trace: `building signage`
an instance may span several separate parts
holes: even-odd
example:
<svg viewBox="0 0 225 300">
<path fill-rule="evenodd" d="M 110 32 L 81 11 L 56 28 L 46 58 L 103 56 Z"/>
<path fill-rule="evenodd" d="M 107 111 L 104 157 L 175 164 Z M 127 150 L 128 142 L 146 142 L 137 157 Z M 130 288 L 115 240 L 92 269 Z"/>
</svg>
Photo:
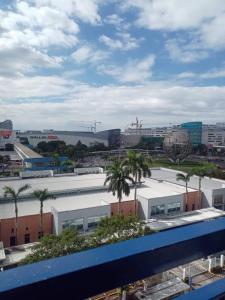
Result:
<svg viewBox="0 0 225 300">
<path fill-rule="evenodd" d="M 12 136 L 12 131 L 10 130 L 1 130 L 0 133 L 0 137 L 2 137 L 6 139 L 7 139 Z"/>
<path fill-rule="evenodd" d="M 49 135 L 48 138 L 50 140 L 57 140 L 58 138 L 58 136 L 54 135 Z"/>
</svg>

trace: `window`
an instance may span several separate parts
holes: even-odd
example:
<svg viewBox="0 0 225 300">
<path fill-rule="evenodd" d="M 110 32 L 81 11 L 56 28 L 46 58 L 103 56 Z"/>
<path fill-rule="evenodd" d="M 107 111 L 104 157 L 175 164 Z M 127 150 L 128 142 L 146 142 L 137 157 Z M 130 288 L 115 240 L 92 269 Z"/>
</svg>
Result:
<svg viewBox="0 0 225 300">
<path fill-rule="evenodd" d="M 63 230 L 68 229 L 72 229 L 83 230 L 83 218 L 79 218 L 81 219 L 73 219 L 65 221 L 62 224 L 62 228 Z"/>
<path fill-rule="evenodd" d="M 16 237 L 15 236 L 11 236 L 10 239 L 10 247 L 17 245 L 16 244 Z"/>
<path fill-rule="evenodd" d="M 11 233 L 14 233 L 14 228 L 12 228 L 11 231 Z"/>
<path fill-rule="evenodd" d="M 168 204 L 168 214 L 171 214 L 180 212 L 181 208 L 181 206 L 180 202 L 174 202 L 176 203 L 172 203 Z"/>
<path fill-rule="evenodd" d="M 195 203 L 193 203 L 192 206 L 192 211 L 196 210 L 195 209 Z"/>
<path fill-rule="evenodd" d="M 88 220 L 88 228 L 95 228 L 97 226 L 101 219 L 105 217 L 105 215 L 101 216 L 89 217 Z"/>
<path fill-rule="evenodd" d="M 224 204 L 223 203 L 223 195 L 215 195 L 214 198 L 214 205 Z"/>
<path fill-rule="evenodd" d="M 163 204 L 164 205 L 160 205 L 152 206 L 151 209 L 151 216 L 160 215 L 165 214 L 165 205 Z"/>
<path fill-rule="evenodd" d="M 25 234 L 24 237 L 24 242 L 25 244 L 30 243 L 30 234 Z"/>
</svg>

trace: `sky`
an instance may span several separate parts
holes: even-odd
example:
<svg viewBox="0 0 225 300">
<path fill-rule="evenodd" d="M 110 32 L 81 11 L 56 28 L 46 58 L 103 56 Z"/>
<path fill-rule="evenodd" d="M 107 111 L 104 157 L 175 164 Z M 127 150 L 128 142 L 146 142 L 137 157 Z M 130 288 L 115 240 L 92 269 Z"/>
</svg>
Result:
<svg viewBox="0 0 225 300">
<path fill-rule="evenodd" d="M 103 122 L 97 126 L 99 130 L 109 128 L 126 128 L 138 117 L 147 126 L 164 126 L 189 121 L 202 121 L 207 124 L 225 121 L 224 113 L 225 109 L 225 0 L 219 0 L 72 0 L 0 0 L 0 121 L 11 118 L 15 129 L 41 129 L 84 130 L 95 120 Z"/>
</svg>

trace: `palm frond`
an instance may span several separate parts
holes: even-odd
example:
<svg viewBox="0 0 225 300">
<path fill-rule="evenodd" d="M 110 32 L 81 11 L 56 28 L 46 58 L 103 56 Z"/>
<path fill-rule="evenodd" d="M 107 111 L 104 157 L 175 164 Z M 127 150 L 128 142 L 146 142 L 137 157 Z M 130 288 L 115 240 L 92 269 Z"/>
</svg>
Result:
<svg viewBox="0 0 225 300">
<path fill-rule="evenodd" d="M 31 188 L 32 187 L 28 184 L 24 184 L 26 185 L 21 186 L 18 190 L 17 194 L 18 196 L 23 192 Z"/>
<path fill-rule="evenodd" d="M 11 197 L 15 199 L 17 195 L 16 196 L 16 192 L 13 187 L 9 186 L 5 186 L 4 188 L 3 186 L 4 196 L 4 197 L 8 197 L 7 196 Z"/>
</svg>

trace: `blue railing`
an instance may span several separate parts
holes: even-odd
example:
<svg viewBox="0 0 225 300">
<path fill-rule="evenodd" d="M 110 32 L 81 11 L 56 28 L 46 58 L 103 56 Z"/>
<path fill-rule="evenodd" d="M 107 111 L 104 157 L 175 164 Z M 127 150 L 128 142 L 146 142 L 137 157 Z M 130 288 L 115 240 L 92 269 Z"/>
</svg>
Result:
<svg viewBox="0 0 225 300">
<path fill-rule="evenodd" d="M 20 267 L 0 273 L 0 300 L 11 299 L 47 299 L 62 299 L 66 297 L 77 300 L 84 299 L 103 292 L 135 281 L 167 270 L 205 256 L 221 251 L 225 249 L 225 217 L 216 220 L 203 222 L 174 229 L 127 241 L 101 247 L 77 253 L 70 255 Z M 225 292 L 225 284 L 224 288 L 214 287 L 215 295 Z M 183 299 L 201 299 L 193 297 L 191 293 L 183 297 Z M 200 298 L 203 299 L 211 299 L 215 296 L 211 293 L 209 298 Z"/>
</svg>

